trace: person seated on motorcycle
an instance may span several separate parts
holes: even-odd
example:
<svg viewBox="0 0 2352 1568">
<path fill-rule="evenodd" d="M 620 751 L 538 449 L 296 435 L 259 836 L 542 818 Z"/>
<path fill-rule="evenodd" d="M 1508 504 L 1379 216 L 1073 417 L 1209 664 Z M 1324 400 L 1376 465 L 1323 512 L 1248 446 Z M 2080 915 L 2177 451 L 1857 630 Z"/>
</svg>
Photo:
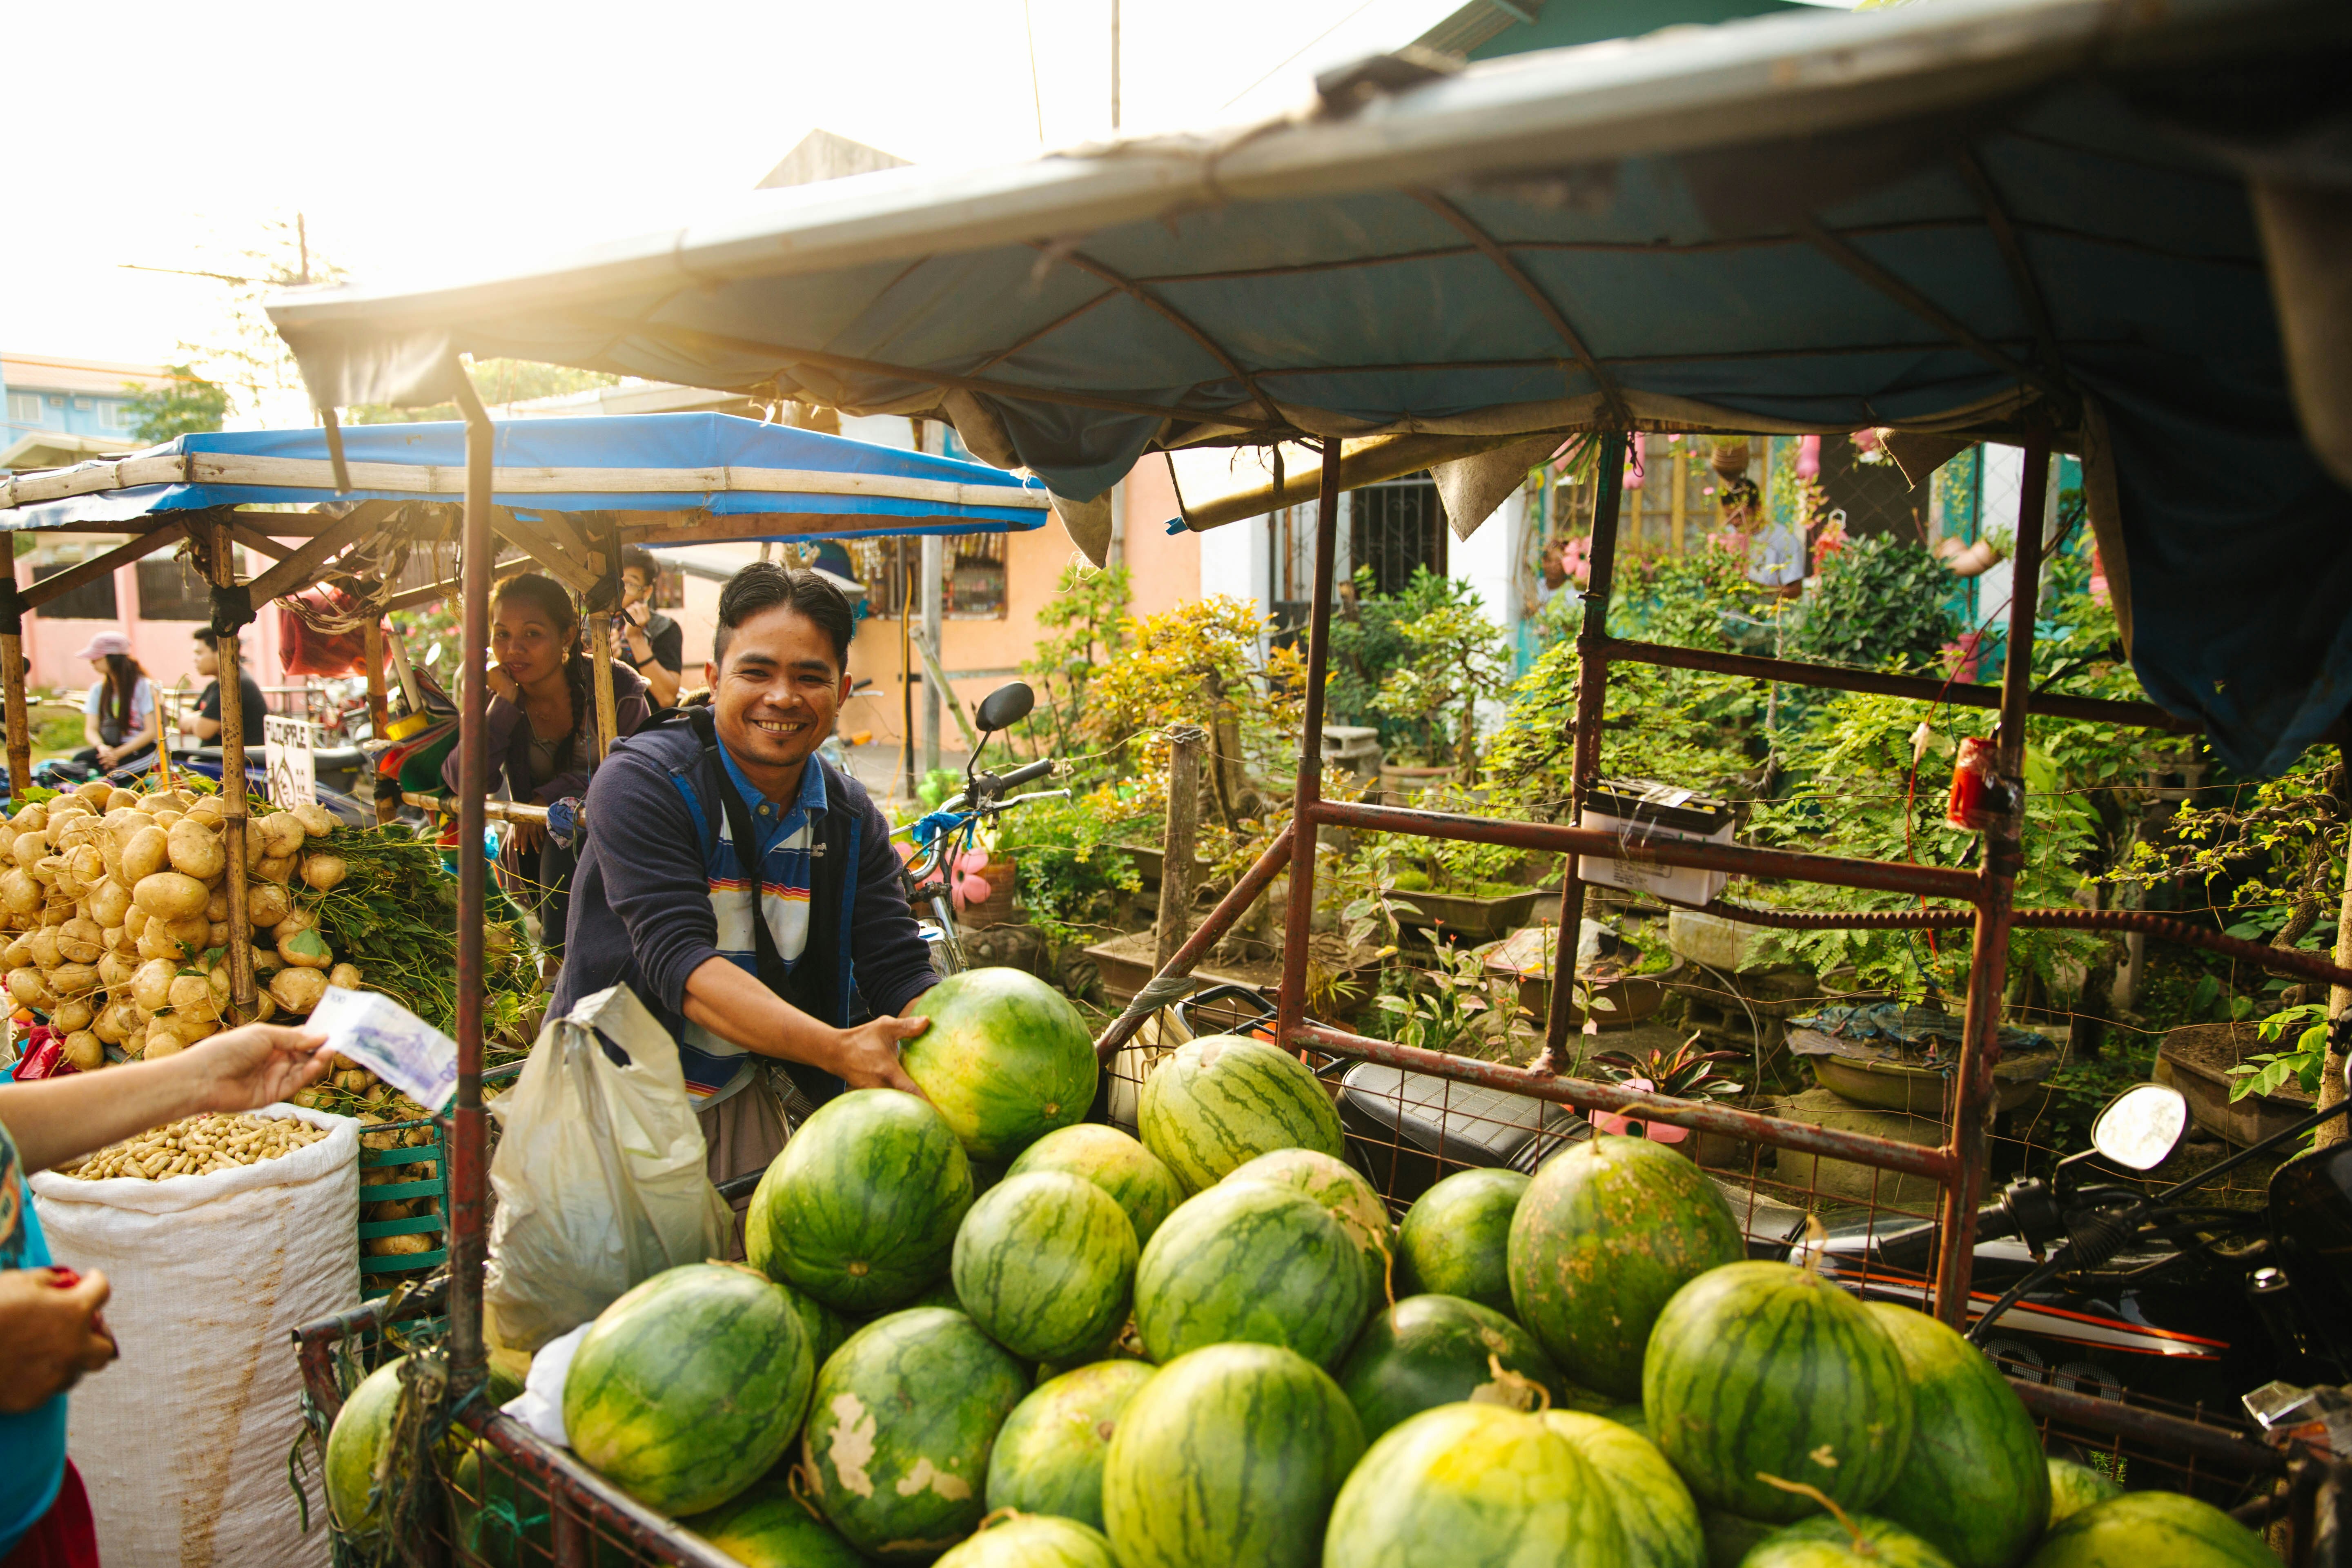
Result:
<svg viewBox="0 0 2352 1568">
<path fill-rule="evenodd" d="M 678 1039 L 685 1079 L 698 1107 L 714 1182 L 763 1170 L 782 1146 L 786 1125 L 758 1058 L 775 1059 L 805 1099 L 819 1104 L 847 1088 L 918 1090 L 898 1063 L 899 1042 L 920 1033 L 926 1021 L 898 1016 L 937 981 L 901 885 L 888 823 L 862 784 L 816 755 L 851 688 L 846 661 L 855 625 L 848 601 L 818 573 L 762 563 L 743 567 L 722 589 L 708 682 L 714 700 L 653 723 L 614 749 L 586 792 L 585 833 L 566 960 L 550 1007 L 556 1017 L 604 988 L 625 984 Z"/>
<path fill-rule="evenodd" d="M 161 732 L 154 689 L 146 671 L 131 655 L 130 640 L 123 633 L 108 631 L 97 634 L 74 658 L 89 660 L 100 679 L 91 687 L 85 700 L 84 748 L 70 760 L 83 766 L 103 773 L 152 761 Z"/>
<path fill-rule="evenodd" d="M 634 668 L 646 681 L 653 709 L 661 710 L 677 705 L 683 667 L 683 631 L 675 620 L 652 608 L 652 595 L 660 574 L 656 558 L 643 546 L 630 546 L 623 552 L 622 605 L 613 628 L 615 654 Z"/>
<path fill-rule="evenodd" d="M 591 664 L 583 647 L 579 615 L 567 591 L 550 578 L 531 573 L 501 584 L 493 604 L 488 705 L 485 719 L 489 766 L 487 786 L 493 793 L 503 784 L 510 800 L 543 805 L 585 792 L 594 751 Z M 562 957 L 569 894 L 577 857 L 535 823 L 510 822 L 499 866 L 510 888 L 520 889 L 542 922 L 545 944 L 557 961 Z M 625 736 L 638 729 L 649 714 L 645 682 L 632 670 L 615 664 L 612 668 L 617 734 Z M 458 790 L 461 748 L 452 747 L 441 764 L 444 785 L 452 794 Z"/>
<path fill-rule="evenodd" d="M 203 744 L 216 743 L 222 731 L 218 637 L 209 626 L 198 627 L 192 635 L 198 645 L 196 672 L 209 680 L 200 699 L 196 715 L 188 721 L 189 733 Z M 263 721 L 267 710 L 263 691 L 244 667 L 240 657 L 237 676 L 242 696 L 241 731 L 245 747 L 258 748 L 264 744 Z"/>
</svg>

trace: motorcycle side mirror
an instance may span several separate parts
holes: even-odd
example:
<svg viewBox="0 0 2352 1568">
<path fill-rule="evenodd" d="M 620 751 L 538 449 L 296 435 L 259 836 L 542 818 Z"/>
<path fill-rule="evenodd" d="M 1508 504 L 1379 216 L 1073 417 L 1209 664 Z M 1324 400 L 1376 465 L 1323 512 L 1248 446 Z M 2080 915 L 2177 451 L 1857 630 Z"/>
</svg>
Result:
<svg viewBox="0 0 2352 1568">
<path fill-rule="evenodd" d="M 984 733 L 1004 731 L 1028 715 L 1034 707 L 1034 697 L 1032 689 L 1025 682 L 1014 681 L 999 688 L 982 700 L 975 714 L 978 728 Z"/>
<path fill-rule="evenodd" d="M 2143 1083 L 2125 1091 L 2104 1109 L 2091 1129 L 2091 1142 L 2097 1153 L 2107 1162 L 2129 1170 L 2145 1172 L 2165 1163 L 2180 1144 L 2187 1130 L 2189 1117 L 2187 1100 L 2178 1090 L 2160 1084 Z"/>
</svg>

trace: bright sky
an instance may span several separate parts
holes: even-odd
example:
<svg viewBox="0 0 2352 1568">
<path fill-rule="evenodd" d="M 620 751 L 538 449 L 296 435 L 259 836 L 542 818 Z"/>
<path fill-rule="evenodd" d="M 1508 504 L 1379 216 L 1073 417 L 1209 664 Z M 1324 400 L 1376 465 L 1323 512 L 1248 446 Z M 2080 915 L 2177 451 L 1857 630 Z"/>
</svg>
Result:
<svg viewBox="0 0 2352 1568">
<path fill-rule="evenodd" d="M 117 0 L 99 28 L 87 7 L 28 5 L 12 13 L 8 103 L 15 213 L 0 258 L 0 349 L 80 358 L 162 363 L 181 341 L 217 337 L 223 290 L 211 281 L 123 269 L 122 263 L 226 270 L 268 220 L 304 214 L 313 244 L 358 277 L 390 279 L 653 227 L 751 186 L 812 126 L 819 125 L 922 163 L 1023 158 L 1047 145 L 1099 138 L 1109 130 L 1109 0 L 1028 0 L 1040 90 L 1034 98 L 1024 0 L 899 0 L 895 4 L 665 0 L 656 6 L 523 6 L 502 0 L 415 0 L 392 8 L 246 2 L 228 7 Z M 1411 40 L 1459 0 L 1124 0 L 1124 124 L 1130 131 L 1247 119 L 1298 100 L 1316 69 Z"/>
</svg>

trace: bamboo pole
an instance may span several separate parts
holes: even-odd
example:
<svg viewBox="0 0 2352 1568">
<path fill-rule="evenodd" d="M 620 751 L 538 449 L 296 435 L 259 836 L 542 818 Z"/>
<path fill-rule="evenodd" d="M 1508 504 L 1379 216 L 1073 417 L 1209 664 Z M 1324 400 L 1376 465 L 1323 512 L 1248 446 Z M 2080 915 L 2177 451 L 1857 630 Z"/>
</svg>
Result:
<svg viewBox="0 0 2352 1568">
<path fill-rule="evenodd" d="M 481 1089 L 487 868 L 483 850 L 489 763 L 485 723 L 491 568 L 494 556 L 492 471 L 496 430 L 466 371 L 453 357 L 449 370 L 466 425 L 466 495 L 461 540 L 462 626 L 459 662 L 459 800 L 457 997 L 457 1084 L 451 1113 L 448 1251 L 450 1273 L 448 1323 L 450 1387 L 462 1398 L 481 1384 L 486 1366 L 482 1296 L 488 1220 L 488 1133 Z"/>
<path fill-rule="evenodd" d="M 593 610 L 586 617 L 595 719 L 594 760 L 601 764 L 616 738 L 617 710 L 612 664 L 611 613 Z"/>
<path fill-rule="evenodd" d="M 379 743 L 385 742 L 390 723 L 384 627 L 381 616 L 371 616 L 363 630 L 363 656 L 366 666 L 368 710 L 371 739 Z M 396 818 L 400 803 L 396 798 L 382 797 L 374 802 L 376 818 L 380 826 Z M 381 584 L 365 584 L 371 598 Z M 372 762 L 368 775 L 373 784 L 374 776 Z"/>
<path fill-rule="evenodd" d="M 223 809 L 222 837 L 228 874 L 224 882 L 229 934 L 227 955 L 232 1003 L 238 1020 L 251 1019 L 257 1008 L 257 997 L 247 900 L 247 790 L 246 786 L 242 674 L 239 627 L 223 625 L 216 594 L 215 620 L 220 698 L 222 769 L 220 796 Z M 215 522 L 204 542 L 208 548 L 208 578 L 215 590 L 235 588 L 235 539 L 229 524 Z"/>
<path fill-rule="evenodd" d="M 1327 437 L 1322 450 L 1316 529 L 1315 573 L 1311 592 L 1307 678 L 1299 765 L 1294 792 L 1293 826 L 1296 836 L 1290 864 L 1276 1036 L 1286 1048 L 1296 1049 L 1291 1034 L 1305 1022 L 1306 985 L 1313 913 L 1317 832 L 1313 813 L 1321 800 L 1323 711 L 1328 667 L 1339 488 L 1339 440 Z"/>
<path fill-rule="evenodd" d="M 22 614 L 15 576 L 15 533 L 0 531 L 0 574 L 5 574 L 5 607 L 0 614 L 0 683 L 4 683 L 7 766 L 12 802 L 22 803 L 31 782 L 31 739 L 26 693 L 26 670 L 21 624 Z"/>
<path fill-rule="evenodd" d="M 1185 941 L 1191 907 L 1192 881 L 1197 829 L 1202 750 L 1207 734 L 1199 725 L 1173 725 L 1168 732 L 1171 747 L 1167 789 L 1167 810 L 1153 967 L 1155 974 L 1165 969 Z"/>
</svg>

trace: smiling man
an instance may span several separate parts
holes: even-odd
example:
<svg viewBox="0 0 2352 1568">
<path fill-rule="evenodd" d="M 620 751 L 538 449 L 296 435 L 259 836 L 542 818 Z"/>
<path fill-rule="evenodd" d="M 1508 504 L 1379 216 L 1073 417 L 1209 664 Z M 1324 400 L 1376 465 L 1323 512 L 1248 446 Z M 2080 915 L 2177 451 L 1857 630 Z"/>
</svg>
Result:
<svg viewBox="0 0 2352 1568">
<path fill-rule="evenodd" d="M 763 1169 L 783 1144 L 784 1120 L 756 1058 L 777 1059 L 809 1100 L 820 1103 L 847 1088 L 915 1088 L 898 1065 L 898 1042 L 920 1032 L 925 1022 L 897 1016 L 935 982 L 927 952 L 901 889 L 887 822 L 862 785 L 816 755 L 848 693 L 847 653 L 855 621 L 846 599 L 819 574 L 761 563 L 738 572 L 722 592 L 709 679 L 712 701 L 625 737 L 596 771 L 585 802 L 586 841 L 574 885 L 565 963 L 551 1006 L 559 1016 L 585 996 L 624 983 L 678 1037 L 688 1087 L 698 1101 L 715 1182 Z"/>
</svg>

